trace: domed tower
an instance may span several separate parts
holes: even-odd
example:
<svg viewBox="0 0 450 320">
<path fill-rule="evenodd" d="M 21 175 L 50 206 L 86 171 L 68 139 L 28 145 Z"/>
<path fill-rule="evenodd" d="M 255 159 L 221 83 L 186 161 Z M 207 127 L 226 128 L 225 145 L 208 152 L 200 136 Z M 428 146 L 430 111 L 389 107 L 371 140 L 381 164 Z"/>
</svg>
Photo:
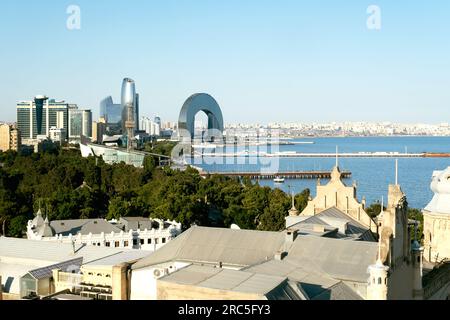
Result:
<svg viewBox="0 0 450 320">
<path fill-rule="evenodd" d="M 419 243 L 416 239 L 412 244 L 411 253 L 412 257 L 413 273 L 413 298 L 416 300 L 423 300 L 423 288 L 422 284 L 423 268 L 423 247 L 421 247 Z"/>
<path fill-rule="evenodd" d="M 376 263 L 368 267 L 369 278 L 368 282 L 367 291 L 367 300 L 388 300 L 388 289 L 389 267 L 384 265 L 381 259 L 381 240 L 379 246 L 378 258 Z"/>
<path fill-rule="evenodd" d="M 450 166 L 446 170 L 440 171 L 435 171 L 432 176 L 431 189 L 434 193 L 434 196 L 430 203 L 423 209 L 424 223 L 424 259 L 433 263 L 443 261 L 441 260 L 450 259 Z"/>
</svg>

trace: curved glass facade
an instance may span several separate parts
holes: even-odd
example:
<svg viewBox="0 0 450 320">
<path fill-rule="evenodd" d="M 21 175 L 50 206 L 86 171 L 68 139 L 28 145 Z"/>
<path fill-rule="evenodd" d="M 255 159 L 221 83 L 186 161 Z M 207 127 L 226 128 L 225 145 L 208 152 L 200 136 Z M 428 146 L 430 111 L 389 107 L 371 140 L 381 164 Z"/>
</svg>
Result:
<svg viewBox="0 0 450 320">
<path fill-rule="evenodd" d="M 124 78 L 122 85 L 121 99 L 122 107 L 122 132 L 125 134 L 127 131 L 125 127 L 125 124 L 128 118 L 128 112 L 127 105 L 132 103 L 134 112 L 135 130 L 139 130 L 139 97 L 136 93 L 135 84 L 134 80 L 128 78 Z"/>
</svg>

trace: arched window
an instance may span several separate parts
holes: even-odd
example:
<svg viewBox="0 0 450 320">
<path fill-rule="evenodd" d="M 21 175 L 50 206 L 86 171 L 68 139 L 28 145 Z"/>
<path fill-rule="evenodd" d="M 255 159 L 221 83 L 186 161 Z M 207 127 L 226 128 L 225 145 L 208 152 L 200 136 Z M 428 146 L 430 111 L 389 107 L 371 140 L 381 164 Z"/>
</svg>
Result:
<svg viewBox="0 0 450 320">
<path fill-rule="evenodd" d="M 380 276 L 378 279 L 378 284 L 381 285 L 382 283 L 382 279 Z"/>
</svg>

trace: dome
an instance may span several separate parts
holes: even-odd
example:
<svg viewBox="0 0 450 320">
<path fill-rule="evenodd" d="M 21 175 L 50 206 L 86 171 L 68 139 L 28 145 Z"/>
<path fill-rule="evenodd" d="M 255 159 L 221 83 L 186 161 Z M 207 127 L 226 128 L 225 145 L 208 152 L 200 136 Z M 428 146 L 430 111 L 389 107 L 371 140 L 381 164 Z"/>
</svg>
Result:
<svg viewBox="0 0 450 320">
<path fill-rule="evenodd" d="M 430 203 L 426 206 L 425 210 L 433 213 L 444 214 L 450 214 L 450 166 L 448 168 L 442 171 L 435 171 L 433 174 L 432 180 L 430 188 L 434 192 L 434 196 Z"/>
</svg>

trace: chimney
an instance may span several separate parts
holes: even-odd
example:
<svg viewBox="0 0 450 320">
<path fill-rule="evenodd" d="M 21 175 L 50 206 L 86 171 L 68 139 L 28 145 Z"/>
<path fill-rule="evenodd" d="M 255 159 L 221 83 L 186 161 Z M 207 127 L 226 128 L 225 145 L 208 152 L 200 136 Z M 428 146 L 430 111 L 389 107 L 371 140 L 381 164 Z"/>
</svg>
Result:
<svg viewBox="0 0 450 320">
<path fill-rule="evenodd" d="M 281 250 L 277 252 L 276 253 L 274 257 L 275 260 L 280 261 L 284 259 L 287 255 L 287 252 L 286 252 L 282 250 Z"/>
<path fill-rule="evenodd" d="M 286 238 L 285 240 L 286 244 L 293 244 L 296 239 L 298 235 L 298 230 L 291 229 L 287 229 L 286 232 Z"/>
</svg>

